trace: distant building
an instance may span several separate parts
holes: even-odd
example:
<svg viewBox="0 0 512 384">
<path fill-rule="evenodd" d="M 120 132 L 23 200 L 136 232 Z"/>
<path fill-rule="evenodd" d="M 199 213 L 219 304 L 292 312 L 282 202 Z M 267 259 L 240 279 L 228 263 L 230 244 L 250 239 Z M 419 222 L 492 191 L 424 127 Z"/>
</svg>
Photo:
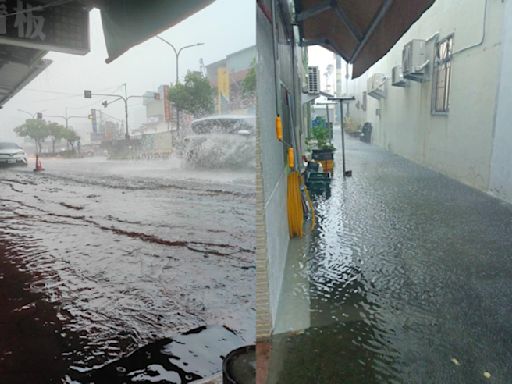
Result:
<svg viewBox="0 0 512 384">
<path fill-rule="evenodd" d="M 149 91 L 144 94 L 143 104 L 146 109 L 146 115 L 147 121 L 141 125 L 138 129 L 133 130 L 134 135 L 151 134 L 170 131 L 175 131 L 175 121 L 173 121 L 173 108 L 168 98 L 169 90 L 169 85 L 161 85 L 157 91 L 159 98 L 154 97 L 155 92 Z"/>
<path fill-rule="evenodd" d="M 125 134 L 124 129 L 124 121 L 121 120 L 109 115 L 101 110 L 95 109 L 91 109 L 91 118 L 92 130 L 90 142 L 93 144 L 101 144 L 102 142 L 120 140 L 124 139 Z"/>
<path fill-rule="evenodd" d="M 211 85 L 216 90 L 215 101 L 216 106 L 215 109 L 218 114 L 225 113 L 255 113 L 256 98 L 244 96 L 242 92 L 242 83 L 249 72 L 256 59 L 257 51 L 256 46 L 252 46 L 225 56 L 226 58 L 210 64 L 206 66 L 206 73 Z"/>
</svg>

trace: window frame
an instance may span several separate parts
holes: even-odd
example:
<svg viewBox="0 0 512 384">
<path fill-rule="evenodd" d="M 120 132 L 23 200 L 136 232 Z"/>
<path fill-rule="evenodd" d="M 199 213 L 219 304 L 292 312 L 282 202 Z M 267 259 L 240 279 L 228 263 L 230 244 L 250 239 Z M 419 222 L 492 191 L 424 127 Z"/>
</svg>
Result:
<svg viewBox="0 0 512 384">
<path fill-rule="evenodd" d="M 452 72 L 453 44 L 454 36 L 453 33 L 435 43 L 434 54 L 432 86 L 431 111 L 432 115 L 447 116 L 450 111 L 450 92 Z M 439 91 L 442 91 L 444 95 L 441 108 L 439 108 Z M 446 43 L 446 53 L 441 57 L 441 46 Z M 440 74 L 444 77 L 442 85 L 440 87 Z"/>
</svg>

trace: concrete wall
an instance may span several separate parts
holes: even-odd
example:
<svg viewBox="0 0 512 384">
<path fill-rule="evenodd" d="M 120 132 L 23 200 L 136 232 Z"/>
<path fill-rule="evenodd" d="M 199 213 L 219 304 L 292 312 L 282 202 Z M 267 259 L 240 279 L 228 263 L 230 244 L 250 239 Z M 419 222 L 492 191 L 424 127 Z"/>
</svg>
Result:
<svg viewBox="0 0 512 384">
<path fill-rule="evenodd" d="M 260 164 L 262 176 L 263 201 L 265 217 L 264 227 L 266 240 L 269 301 L 272 323 L 275 323 L 279 294 L 281 289 L 289 237 L 286 207 L 286 179 L 285 166 L 283 158 L 283 144 L 276 139 L 275 130 L 276 104 L 275 80 L 273 58 L 272 31 L 272 24 L 258 7 L 257 14 L 257 44 L 258 48 L 257 85 L 257 111 L 259 127 L 259 139 L 261 151 Z M 269 0 L 265 5 L 270 9 Z"/>
<path fill-rule="evenodd" d="M 290 3 L 286 0 L 276 0 L 276 13 L 273 17 L 277 24 L 276 62 L 274 58 L 272 23 L 259 6 L 257 13 L 257 44 L 258 50 L 257 83 L 257 102 L 261 156 L 262 184 L 264 207 L 269 299 L 269 304 L 273 328 L 275 327 L 277 311 L 283 280 L 287 253 L 290 240 L 289 235 L 287 209 L 287 177 L 289 173 L 286 152 L 290 144 L 294 147 L 296 155 L 296 164 L 300 164 L 299 160 L 305 136 L 302 130 L 304 119 L 301 101 L 302 87 L 306 71 L 305 64 L 307 59 L 302 48 L 298 47 L 299 39 L 298 30 L 291 26 L 291 14 Z M 284 144 L 276 139 L 275 124 L 276 113 L 282 117 Z M 260 3 L 271 16 L 272 6 L 271 0 L 262 0 Z"/>
<path fill-rule="evenodd" d="M 502 56 L 500 80 L 498 94 L 498 101 L 496 111 L 496 120 L 491 169 L 490 192 L 502 199 L 512 203 L 512 125 L 510 119 L 510 110 L 512 106 L 512 1 L 508 0 L 505 6 L 502 45 L 503 52 Z"/>
<path fill-rule="evenodd" d="M 382 59 L 373 66 L 360 78 L 349 82 L 343 92 L 354 95 L 361 104 L 362 93 L 367 87 L 367 77 L 374 73 L 382 73 L 389 78 L 386 83 L 386 98 L 378 100 L 368 96 L 367 110 L 357 109 L 353 101 L 350 108 L 352 117 L 360 123 L 371 122 L 374 128 L 373 142 L 380 146 L 482 190 L 487 190 L 489 183 L 494 121 L 500 63 L 504 2 L 495 0 L 438 0 Z M 454 33 L 454 52 L 476 45 L 453 56 L 450 92 L 450 112 L 445 116 L 431 115 L 432 81 L 410 82 L 406 88 L 392 87 L 390 80 L 393 66 L 401 63 L 403 46 L 413 38 L 427 40 L 437 33 L 439 40 Z M 433 56 L 435 38 L 431 39 L 427 46 Z M 380 117 L 376 115 L 376 109 L 380 109 Z M 478 45 L 484 35 L 483 43 Z"/>
</svg>

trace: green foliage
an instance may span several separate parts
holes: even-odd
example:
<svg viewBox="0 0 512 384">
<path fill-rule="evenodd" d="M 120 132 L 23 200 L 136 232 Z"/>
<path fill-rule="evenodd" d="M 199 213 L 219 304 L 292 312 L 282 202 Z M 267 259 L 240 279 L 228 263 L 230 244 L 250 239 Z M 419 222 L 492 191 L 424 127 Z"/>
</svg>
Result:
<svg viewBox="0 0 512 384">
<path fill-rule="evenodd" d="M 64 139 L 73 147 L 74 142 L 78 141 L 80 137 L 73 129 L 65 127 L 59 124 L 51 122 L 47 122 L 41 119 L 27 119 L 25 123 L 15 128 L 14 131 L 19 137 L 28 137 L 34 141 L 38 152 L 40 152 L 42 143 L 49 137 L 52 141 L 53 151 L 55 151 L 55 142 Z"/>
<path fill-rule="evenodd" d="M 177 105 L 178 108 L 187 112 L 196 117 L 213 113 L 214 109 L 214 101 L 213 97 L 214 93 L 213 89 L 208 80 L 201 72 L 194 71 L 194 72 L 189 71 L 186 76 L 183 85 L 182 83 L 176 84 L 171 86 L 169 92 L 169 100 Z"/>
<path fill-rule="evenodd" d="M 49 136 L 52 142 L 52 152 L 55 153 L 55 143 L 65 138 L 67 129 L 62 125 L 57 123 L 51 122 L 47 125 Z"/>
<path fill-rule="evenodd" d="M 327 128 L 323 126 L 317 126 L 312 128 L 312 133 L 314 138 L 317 140 L 319 149 L 320 148 L 324 148 L 327 146 L 329 138 L 329 132 Z"/>
<path fill-rule="evenodd" d="M 73 150 L 74 148 L 74 143 L 80 140 L 80 136 L 71 128 L 66 129 L 65 127 L 64 129 L 64 133 L 63 140 L 64 138 Z"/>
<path fill-rule="evenodd" d="M 242 82 L 241 84 L 242 94 L 245 96 L 254 96 L 256 92 L 256 62 L 254 58 L 252 62 L 251 61 L 251 66 L 246 76 Z"/>
<path fill-rule="evenodd" d="M 27 119 L 24 124 L 14 128 L 14 132 L 21 137 L 27 137 L 35 141 L 37 151 L 40 152 L 42 143 L 48 138 L 50 134 L 48 128 L 46 121 L 39 119 Z"/>
</svg>

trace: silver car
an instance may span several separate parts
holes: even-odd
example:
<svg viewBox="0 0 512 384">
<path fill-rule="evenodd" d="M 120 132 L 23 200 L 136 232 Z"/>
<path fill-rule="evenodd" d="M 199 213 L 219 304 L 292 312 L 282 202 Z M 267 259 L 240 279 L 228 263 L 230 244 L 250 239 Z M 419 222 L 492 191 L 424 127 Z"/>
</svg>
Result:
<svg viewBox="0 0 512 384">
<path fill-rule="evenodd" d="M 255 168 L 255 116 L 249 115 L 217 115 L 198 119 L 192 122 L 191 126 L 192 134 L 184 137 L 185 151 L 185 157 L 188 163 L 199 168 Z"/>
<path fill-rule="evenodd" d="M 14 143 L 6 142 L 0 142 L 0 165 L 14 165 L 27 166 L 28 162 L 27 161 L 27 155 L 23 149 L 18 145 Z"/>
</svg>

